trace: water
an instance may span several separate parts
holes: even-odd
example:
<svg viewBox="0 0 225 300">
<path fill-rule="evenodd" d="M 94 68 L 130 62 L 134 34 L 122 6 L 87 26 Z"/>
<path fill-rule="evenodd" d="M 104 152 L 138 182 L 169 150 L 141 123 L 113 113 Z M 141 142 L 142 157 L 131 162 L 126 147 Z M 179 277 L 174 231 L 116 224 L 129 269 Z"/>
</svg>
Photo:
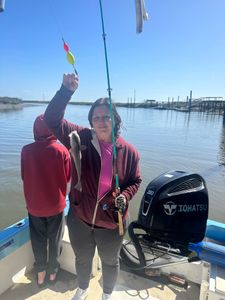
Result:
<svg viewBox="0 0 225 300">
<path fill-rule="evenodd" d="M 225 185 L 225 169 L 224 165 L 225 161 L 225 129 L 223 126 L 223 117 L 218 115 L 213 115 L 194 112 L 190 114 L 181 112 L 147 109 L 118 108 L 119 112 L 122 118 L 125 129 L 122 132 L 122 136 L 137 148 L 141 156 L 140 166 L 143 179 L 142 185 L 138 193 L 132 201 L 130 209 L 132 219 L 136 218 L 141 198 L 148 183 L 157 176 L 169 170 L 180 170 L 199 173 L 205 178 L 209 192 L 210 208 L 209 217 L 218 221 L 225 222 L 225 207 L 224 203 Z M 33 141 L 33 131 L 32 133 L 33 122 L 37 115 L 45 111 L 46 105 L 27 106 L 20 110 L 16 111 L 0 112 L 0 210 L 1 214 L 0 221 L 0 229 L 10 225 L 16 222 L 27 215 L 23 197 L 22 184 L 20 177 L 20 155 L 21 149 L 24 145 Z M 81 125 L 88 125 L 87 116 L 90 106 L 73 106 L 69 105 L 66 111 L 66 118 L 71 121 L 75 121 Z"/>
</svg>

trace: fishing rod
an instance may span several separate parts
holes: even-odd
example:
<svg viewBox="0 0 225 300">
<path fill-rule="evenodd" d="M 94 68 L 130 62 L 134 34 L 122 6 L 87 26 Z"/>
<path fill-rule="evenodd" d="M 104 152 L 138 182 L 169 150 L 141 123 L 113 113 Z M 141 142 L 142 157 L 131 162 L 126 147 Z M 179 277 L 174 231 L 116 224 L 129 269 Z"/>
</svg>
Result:
<svg viewBox="0 0 225 300">
<path fill-rule="evenodd" d="M 120 193 L 119 179 L 118 175 L 117 162 L 117 154 L 115 136 L 114 127 L 115 127 L 114 123 L 114 119 L 112 111 L 112 105 L 111 90 L 109 72 L 108 59 L 106 41 L 106 35 L 105 30 L 103 13 L 102 2 L 103 1 L 99 0 L 100 12 L 101 17 L 102 33 L 103 40 L 104 46 L 105 63 L 106 65 L 107 83 L 108 89 L 107 88 L 110 105 L 110 115 L 112 131 L 113 154 L 113 155 L 115 166 L 115 175 L 116 185 L 115 196 L 118 196 Z M 123 228 L 122 213 L 118 208 L 118 216 L 119 234 L 123 236 L 124 231 Z"/>
</svg>

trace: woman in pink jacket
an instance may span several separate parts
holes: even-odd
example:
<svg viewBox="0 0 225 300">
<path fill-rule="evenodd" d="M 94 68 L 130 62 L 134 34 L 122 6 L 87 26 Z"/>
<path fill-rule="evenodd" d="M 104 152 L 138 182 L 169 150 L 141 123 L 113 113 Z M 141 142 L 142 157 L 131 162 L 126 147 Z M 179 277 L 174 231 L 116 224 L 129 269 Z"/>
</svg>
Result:
<svg viewBox="0 0 225 300">
<path fill-rule="evenodd" d="M 73 299 L 76 300 L 81 300 L 86 298 L 88 294 L 88 289 L 92 266 L 92 262 L 96 246 L 102 263 L 103 287 L 103 292 L 102 299 L 107 300 L 111 298 L 111 294 L 115 285 L 119 269 L 119 254 L 123 239 L 123 235 L 119 235 L 116 208 L 123 212 L 123 222 L 125 229 L 128 215 L 128 210 L 129 202 L 137 191 L 141 182 L 139 167 L 139 155 L 137 151 L 120 136 L 121 119 L 114 105 L 112 107 L 112 113 L 114 120 L 114 134 L 116 142 L 116 148 L 117 156 L 115 161 L 113 157 L 112 130 L 110 115 L 110 103 L 108 98 L 101 98 L 94 102 L 89 111 L 88 118 L 91 128 L 87 128 L 69 122 L 63 118 L 66 107 L 73 93 L 78 88 L 78 77 L 73 74 L 69 74 L 63 76 L 63 84 L 50 103 L 47 108 L 44 117 L 47 124 L 56 137 L 69 149 L 73 158 L 72 171 L 71 190 L 69 195 L 70 201 L 70 208 L 67 221 L 70 239 L 76 258 L 76 268 L 79 286 Z M 116 182 L 115 178 L 116 172 L 118 175 L 121 194 L 115 198 L 114 193 L 116 189 Z"/>
</svg>

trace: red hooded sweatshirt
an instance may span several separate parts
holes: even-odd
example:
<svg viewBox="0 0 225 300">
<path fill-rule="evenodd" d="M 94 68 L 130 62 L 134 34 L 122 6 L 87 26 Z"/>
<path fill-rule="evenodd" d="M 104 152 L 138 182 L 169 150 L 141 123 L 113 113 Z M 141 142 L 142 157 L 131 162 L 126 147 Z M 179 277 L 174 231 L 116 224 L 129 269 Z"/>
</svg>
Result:
<svg viewBox="0 0 225 300">
<path fill-rule="evenodd" d="M 67 185 L 70 180 L 71 174 L 71 162 L 68 150 L 62 145 L 56 142 L 56 138 L 49 130 L 43 119 L 43 115 L 39 115 L 35 120 L 33 129 L 35 142 L 24 146 L 21 153 L 21 175 L 23 182 L 24 193 L 28 212 L 33 216 L 42 217 L 46 217 L 56 215 L 63 211 L 66 205 L 65 199 L 67 190 Z"/>
</svg>

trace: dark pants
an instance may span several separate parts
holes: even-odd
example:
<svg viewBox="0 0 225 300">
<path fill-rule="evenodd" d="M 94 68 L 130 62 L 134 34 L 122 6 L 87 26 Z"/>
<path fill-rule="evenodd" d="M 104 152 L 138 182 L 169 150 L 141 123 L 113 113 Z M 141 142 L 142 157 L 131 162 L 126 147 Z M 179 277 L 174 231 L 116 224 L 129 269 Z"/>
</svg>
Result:
<svg viewBox="0 0 225 300">
<path fill-rule="evenodd" d="M 71 209 L 67 217 L 67 222 L 69 234 L 71 245 L 75 254 L 75 262 L 77 274 L 78 284 L 80 288 L 85 289 L 89 286 L 89 284 L 92 268 L 92 261 L 94 256 L 96 245 L 97 247 L 98 253 L 102 263 L 103 291 L 105 293 L 111 294 L 115 286 L 119 270 L 119 255 L 122 244 L 123 236 L 119 236 L 118 229 L 106 229 L 96 228 L 92 229 L 92 227 L 83 222 L 72 213 Z"/>
<path fill-rule="evenodd" d="M 64 220 L 64 214 L 63 212 L 57 215 L 48 217 L 36 217 L 28 213 L 29 221 L 31 242 L 35 260 L 35 265 L 37 272 L 40 272 L 48 269 L 49 274 L 53 274 L 57 272 L 59 267 L 59 263 L 58 260 L 62 250 L 62 238 L 64 230 L 65 221 Z"/>
</svg>

